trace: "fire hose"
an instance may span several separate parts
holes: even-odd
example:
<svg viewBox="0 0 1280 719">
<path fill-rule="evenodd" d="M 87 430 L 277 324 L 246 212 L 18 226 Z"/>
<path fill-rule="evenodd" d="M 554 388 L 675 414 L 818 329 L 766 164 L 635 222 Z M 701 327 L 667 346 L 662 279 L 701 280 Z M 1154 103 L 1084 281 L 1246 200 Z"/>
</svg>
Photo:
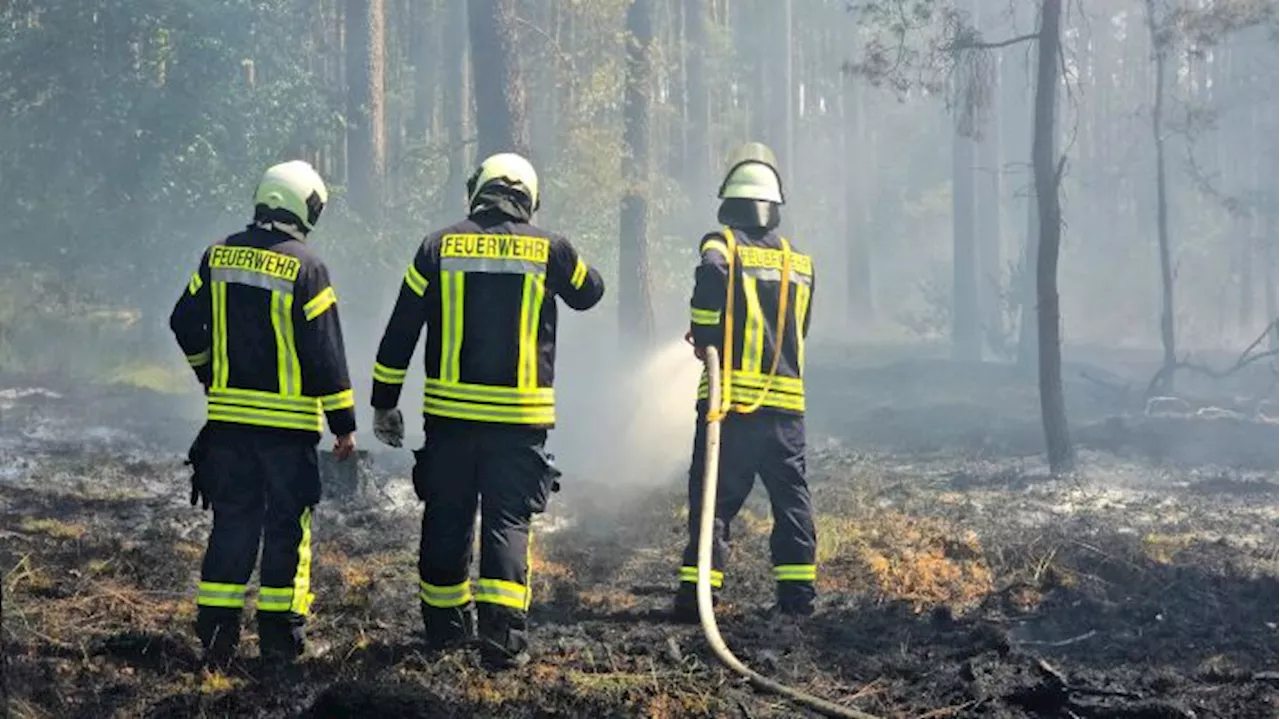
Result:
<svg viewBox="0 0 1280 719">
<path fill-rule="evenodd" d="M 716 624 L 711 593 L 711 567 L 712 545 L 718 478 L 721 419 L 715 414 L 709 412 L 706 433 L 704 482 L 698 540 L 696 597 L 699 617 L 703 633 L 717 659 L 733 672 L 748 680 L 758 689 L 786 697 L 827 716 L 855 719 L 879 719 L 873 715 L 823 699 L 764 676 L 744 664 L 729 649 Z M 717 407 L 720 395 L 718 353 L 715 347 L 706 347 L 705 361 L 709 383 L 709 407 Z"/>
</svg>

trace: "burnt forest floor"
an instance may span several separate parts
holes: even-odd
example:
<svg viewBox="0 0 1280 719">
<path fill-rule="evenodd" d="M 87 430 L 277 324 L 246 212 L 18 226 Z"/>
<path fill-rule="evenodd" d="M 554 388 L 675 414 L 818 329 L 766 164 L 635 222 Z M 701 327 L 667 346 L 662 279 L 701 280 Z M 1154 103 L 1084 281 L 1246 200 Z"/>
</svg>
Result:
<svg viewBox="0 0 1280 719">
<path fill-rule="evenodd" d="M 1277 713 L 1277 479 L 1275 467 L 1238 466 L 1229 455 L 1199 464 L 1162 462 L 1139 454 L 1082 447 L 1076 474 L 1053 480 L 1037 456 L 1038 419 L 1026 387 L 1005 396 L 1006 377 L 970 377 L 969 399 L 942 398 L 918 382 L 900 393 L 887 390 L 889 368 L 845 371 L 836 391 L 816 393 L 811 413 L 810 473 L 818 516 L 821 601 L 814 619 L 771 621 L 767 503 L 759 489 L 733 527 L 734 550 L 719 618 L 727 642 L 745 662 L 771 676 L 884 717 L 1271 717 Z M 519 670 L 489 675 L 467 650 L 425 655 L 414 594 L 419 513 L 400 462 L 378 462 L 379 491 L 367 500 L 323 501 L 315 523 L 315 614 L 309 634 L 320 652 L 287 674 L 262 675 L 250 622 L 238 664 L 223 674 L 199 668 L 192 593 L 211 516 L 188 506 L 181 454 L 195 424 L 165 415 L 166 398 L 135 391 L 97 389 L 63 395 L 10 379 L 0 384 L 0 526 L 5 706 L 12 717 L 370 717 L 766 717 L 805 716 L 803 709 L 753 691 L 714 662 L 697 627 L 674 624 L 667 614 L 686 516 L 681 478 L 633 491 L 570 475 L 535 529 L 532 614 L 536 661 Z M 1068 387 L 1074 418 L 1084 424 L 1124 410 L 1104 389 Z"/>
</svg>

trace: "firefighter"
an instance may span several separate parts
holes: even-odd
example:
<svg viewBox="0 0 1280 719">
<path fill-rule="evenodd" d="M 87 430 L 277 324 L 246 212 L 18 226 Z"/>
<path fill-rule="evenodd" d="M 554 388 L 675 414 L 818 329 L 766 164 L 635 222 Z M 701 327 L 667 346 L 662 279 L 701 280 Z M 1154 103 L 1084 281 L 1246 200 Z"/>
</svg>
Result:
<svg viewBox="0 0 1280 719">
<path fill-rule="evenodd" d="M 718 195 L 723 200 L 717 217 L 724 228 L 703 236 L 691 304 L 689 339 L 701 360 L 707 347 L 717 347 L 723 362 L 722 406 L 709 408 L 706 371 L 698 389 L 698 423 L 689 478 L 689 541 L 684 551 L 674 610 L 679 619 L 696 622 L 697 539 L 704 478 L 705 426 L 709 414 L 722 417 L 720 466 L 714 528 L 712 586 L 716 593 L 723 584 L 731 522 L 741 508 L 759 475 L 767 491 L 774 519 L 770 542 L 777 601 L 772 611 L 786 615 L 811 616 L 816 595 L 815 532 L 809 488 L 806 483 L 803 364 L 814 282 L 813 261 L 777 232 L 784 196 L 772 151 L 760 143 L 748 143 L 735 153 Z"/>
<path fill-rule="evenodd" d="M 262 544 L 256 617 L 264 665 L 290 664 L 304 650 L 304 629 L 311 602 L 311 524 L 320 489 L 316 447 L 325 421 L 336 438 L 333 452 L 340 461 L 354 453 L 356 421 L 335 294 L 326 267 L 304 244 L 328 198 L 321 177 L 304 161 L 291 161 L 268 168 L 256 189 L 254 219 L 245 229 L 208 248 L 172 312 L 169 324 L 207 396 L 207 422 L 189 453 L 194 465 L 192 500 L 213 504 L 214 521 L 200 575 L 196 628 L 208 661 L 224 665 L 235 656 L 249 581 Z"/>
<path fill-rule="evenodd" d="M 564 237 L 530 224 L 539 204 L 538 177 L 528 160 L 514 153 L 500 153 L 485 159 L 467 181 L 468 218 L 425 237 L 408 267 L 376 356 L 372 394 L 375 437 L 391 446 L 400 446 L 404 437 L 403 418 L 396 407 L 421 328 L 426 323 L 424 404 L 425 445 L 414 453 L 413 484 L 418 497 L 425 502 L 419 560 L 419 599 L 428 642 L 434 649 L 454 646 L 470 640 L 477 624 L 482 660 L 495 670 L 520 665 L 529 661 L 526 614 L 530 603 L 529 552 L 531 515 L 544 511 L 559 474 L 543 445 L 556 420 L 553 383 L 558 296 L 573 310 L 584 311 L 598 304 L 604 293 L 603 279 Z M 470 569 L 476 508 L 481 516 L 479 578 L 472 587 Z"/>
</svg>

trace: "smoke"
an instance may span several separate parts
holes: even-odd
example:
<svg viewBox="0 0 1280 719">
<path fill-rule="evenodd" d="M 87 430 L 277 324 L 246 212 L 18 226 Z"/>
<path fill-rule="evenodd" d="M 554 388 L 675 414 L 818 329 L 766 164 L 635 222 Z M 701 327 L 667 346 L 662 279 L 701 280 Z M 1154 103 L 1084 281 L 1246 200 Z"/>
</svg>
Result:
<svg viewBox="0 0 1280 719">
<path fill-rule="evenodd" d="M 591 377 L 582 372 L 558 381 L 558 392 L 566 398 L 560 404 L 560 413 L 564 418 L 550 439 L 559 463 L 570 483 L 582 482 L 597 485 L 594 489 L 616 491 L 620 501 L 633 493 L 668 485 L 687 470 L 696 422 L 695 395 L 701 366 L 686 343 L 677 339 L 659 348 L 639 363 L 597 363 Z"/>
</svg>

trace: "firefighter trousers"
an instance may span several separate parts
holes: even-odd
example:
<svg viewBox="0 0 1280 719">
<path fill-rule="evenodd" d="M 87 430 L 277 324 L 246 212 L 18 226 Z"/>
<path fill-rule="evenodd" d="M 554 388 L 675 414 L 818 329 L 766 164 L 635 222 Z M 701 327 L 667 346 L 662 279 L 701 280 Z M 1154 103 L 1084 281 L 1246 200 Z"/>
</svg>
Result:
<svg viewBox="0 0 1280 719">
<path fill-rule="evenodd" d="M 730 539 L 730 523 L 740 510 L 751 491 L 758 473 L 767 491 L 773 516 L 770 545 L 778 602 L 782 609 L 811 610 L 815 595 L 816 568 L 815 564 L 816 536 L 810 492 L 806 480 L 804 416 L 761 410 L 748 415 L 732 413 L 721 423 L 721 443 L 712 557 L 712 586 L 715 591 L 722 587 Z M 689 540 L 683 553 L 680 575 L 682 597 L 693 598 L 692 589 L 696 582 L 697 544 L 704 482 L 706 429 L 705 414 L 700 411 L 689 477 Z"/>
<path fill-rule="evenodd" d="M 474 605 L 478 632 L 485 645 L 514 656 L 527 649 L 527 612 L 531 601 L 529 556 L 531 548 L 530 524 L 532 515 L 544 511 L 558 475 L 545 448 L 546 430 L 453 422 L 428 427 L 426 445 L 415 453 L 414 488 L 424 505 L 419 560 L 419 597 L 428 640 L 439 647 L 469 637 Z M 477 508 L 480 514 L 480 552 L 479 575 L 473 586 L 470 579 Z"/>
<path fill-rule="evenodd" d="M 304 626 L 313 596 L 310 590 L 311 565 L 311 521 L 313 508 L 320 498 L 320 483 L 315 441 L 268 431 L 233 428 L 212 428 L 200 467 L 215 516 L 202 566 L 197 598 L 197 631 L 207 651 L 222 656 L 233 654 L 239 639 L 241 613 L 246 604 L 247 586 L 261 550 L 257 617 L 262 654 L 293 659 L 302 651 Z"/>
</svg>

